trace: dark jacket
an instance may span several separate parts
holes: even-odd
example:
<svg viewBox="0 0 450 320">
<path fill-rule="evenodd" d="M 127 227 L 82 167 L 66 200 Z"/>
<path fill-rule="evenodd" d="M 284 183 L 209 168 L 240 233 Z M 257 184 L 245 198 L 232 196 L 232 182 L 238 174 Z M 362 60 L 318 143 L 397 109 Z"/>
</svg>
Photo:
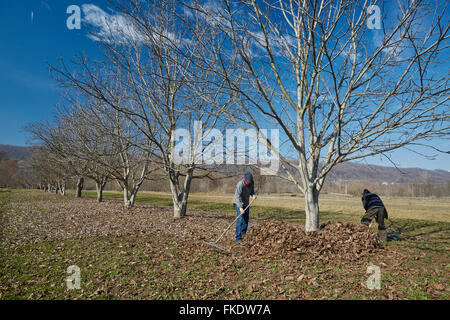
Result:
<svg viewBox="0 0 450 320">
<path fill-rule="evenodd" d="M 373 193 L 368 192 L 364 192 L 363 196 L 362 197 L 362 201 L 364 208 L 366 211 L 373 207 L 384 207 L 384 205 L 382 201 L 378 195 Z"/>
</svg>

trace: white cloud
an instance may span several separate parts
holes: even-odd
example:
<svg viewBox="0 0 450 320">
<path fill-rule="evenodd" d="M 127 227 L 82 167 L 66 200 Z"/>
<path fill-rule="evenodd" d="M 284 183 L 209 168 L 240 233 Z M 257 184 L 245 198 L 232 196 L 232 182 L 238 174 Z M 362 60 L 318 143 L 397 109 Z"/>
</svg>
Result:
<svg viewBox="0 0 450 320">
<path fill-rule="evenodd" d="M 109 14 L 99 7 L 92 4 L 83 4 L 82 8 L 84 15 L 83 22 L 91 26 L 94 30 L 87 36 L 95 41 L 110 42 L 114 42 L 122 44 L 140 43 L 146 43 L 151 42 L 156 45 L 159 44 L 171 44 L 180 47 L 190 44 L 190 39 L 181 38 L 175 33 L 165 29 L 157 23 L 157 19 L 151 23 L 151 27 L 147 28 L 145 32 L 138 29 L 128 17 L 120 14 Z"/>
<path fill-rule="evenodd" d="M 267 45 L 265 36 L 256 22 L 256 18 L 247 11 L 241 10 L 231 4 L 231 11 L 236 15 L 241 15 L 250 14 L 247 18 L 242 21 L 235 21 L 234 29 L 235 35 L 242 44 L 242 48 L 248 56 L 253 57 L 263 56 L 267 54 L 265 46 Z M 203 13 L 199 15 L 206 23 L 214 27 L 219 27 L 231 34 L 232 27 L 229 19 L 227 10 L 224 6 L 223 1 L 213 0 L 207 0 L 201 4 L 197 4 L 197 8 Z M 271 53 L 276 56 L 287 56 L 286 51 L 285 42 L 289 48 L 296 48 L 297 44 L 297 40 L 292 36 L 288 34 L 282 34 L 279 36 L 273 32 L 268 35 L 270 45 Z M 193 19 L 191 11 L 184 12 L 186 17 Z"/>
<path fill-rule="evenodd" d="M 209 24 L 213 26 L 219 26 L 225 28 L 230 28 L 230 23 L 223 15 L 226 10 L 225 10 L 223 2 L 215 0 L 209 0 L 201 4 L 197 7 L 206 14 L 200 14 L 200 18 L 203 18 Z"/>
<path fill-rule="evenodd" d="M 393 61 L 397 61 L 408 58 L 410 53 L 411 53 L 408 47 L 409 45 L 404 37 L 400 36 L 399 31 L 392 37 L 390 41 L 383 45 L 384 39 L 383 33 L 381 31 L 373 35 L 373 40 L 375 48 L 383 47 L 381 52 Z"/>
<path fill-rule="evenodd" d="M 349 44 L 341 51 L 340 55 L 343 59 L 347 59 L 348 56 L 349 58 L 349 63 L 353 64 L 357 61 L 355 60 L 358 59 L 362 58 L 362 56 L 360 53 L 356 52 L 356 55 L 353 48 L 352 49 L 350 44 Z"/>
<path fill-rule="evenodd" d="M 93 27 L 94 31 L 88 36 L 95 41 L 117 41 L 121 43 L 125 43 L 130 41 L 135 41 L 142 42 L 146 37 L 136 29 L 131 21 L 123 15 L 117 14 L 109 14 L 94 4 L 83 4 L 82 8 L 84 15 L 83 22 Z"/>
</svg>

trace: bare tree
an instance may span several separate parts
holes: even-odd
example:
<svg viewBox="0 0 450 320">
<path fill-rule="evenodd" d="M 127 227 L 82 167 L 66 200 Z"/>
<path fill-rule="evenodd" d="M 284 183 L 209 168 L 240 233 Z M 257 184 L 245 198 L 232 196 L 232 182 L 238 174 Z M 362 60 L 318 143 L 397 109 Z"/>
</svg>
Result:
<svg viewBox="0 0 450 320">
<path fill-rule="evenodd" d="M 70 107 L 57 107 L 56 114 L 53 124 L 46 121 L 39 123 L 31 123 L 25 129 L 32 135 L 32 139 L 39 143 L 43 150 L 46 150 L 46 155 L 53 168 L 58 169 L 65 172 L 65 177 L 77 177 L 75 197 L 80 197 L 84 186 L 84 178 L 86 177 L 95 181 L 97 188 L 97 200 L 101 203 L 103 189 L 109 177 L 107 169 L 112 165 L 112 159 L 116 152 L 107 136 L 104 135 L 99 123 L 95 121 L 96 117 L 89 113 L 88 108 L 83 106 L 78 101 L 73 103 Z M 65 180 L 64 183 L 58 183 L 60 191 L 65 195 Z M 89 105 L 89 101 L 85 102 Z"/>
<path fill-rule="evenodd" d="M 97 115 L 91 106 L 93 102 L 87 99 L 84 106 L 78 101 L 72 99 L 70 107 L 60 107 L 57 113 L 57 117 L 58 123 L 61 127 L 64 135 L 63 143 L 58 145 L 58 151 L 69 165 L 79 175 L 83 175 L 77 179 L 77 197 L 81 197 L 81 192 L 84 186 L 84 176 L 91 179 L 96 183 L 97 197 L 97 202 L 103 202 L 103 191 L 106 184 L 110 178 L 109 169 L 115 165 L 114 158 L 116 151 L 108 136 L 104 134 L 103 126 Z"/>
<path fill-rule="evenodd" d="M 109 176 L 117 182 L 123 192 L 124 205 L 128 208 L 133 207 L 139 190 L 143 183 L 155 169 L 155 165 L 151 165 L 151 156 L 152 144 L 147 141 L 143 141 L 141 134 L 136 129 L 133 122 L 131 121 L 121 112 L 108 106 L 97 104 L 95 108 L 91 113 L 96 114 L 96 117 L 101 118 L 102 128 L 104 137 L 107 137 L 109 142 L 112 146 L 115 154 L 109 161 L 109 166 L 105 166 Z"/>
<path fill-rule="evenodd" d="M 39 186 L 41 190 L 49 192 L 60 193 L 65 196 L 66 192 L 66 185 L 71 176 L 66 166 L 58 159 L 58 155 L 53 152 L 44 146 L 35 147 L 30 156 L 23 162 L 19 176 L 22 180 L 21 182 L 25 185 L 34 187 Z"/>
<path fill-rule="evenodd" d="M 156 148 L 152 155 L 165 171 L 169 180 L 174 208 L 174 218 L 185 216 L 192 179 L 211 177 L 216 165 L 222 163 L 220 159 L 213 160 L 204 152 L 217 137 L 212 132 L 226 127 L 221 118 L 223 108 L 231 106 L 230 96 L 223 94 L 224 80 L 220 83 L 204 62 L 209 52 L 202 47 L 214 40 L 213 33 L 214 29 L 198 20 L 188 26 L 183 21 L 186 17 L 172 1 L 161 1 L 147 8 L 138 1 L 130 1 L 128 6 L 120 6 L 121 13 L 131 21 L 133 28 L 141 36 L 130 41 L 128 54 L 121 54 L 115 50 L 111 51 L 114 64 L 120 66 L 133 81 L 129 81 L 130 91 L 134 93 L 133 98 L 134 102 L 126 112 L 132 116 L 137 126 L 148 139 L 153 142 Z M 177 145 L 177 129 L 185 129 L 184 145 L 182 159 L 179 157 Z M 206 138 L 205 145 L 202 138 Z"/>
<path fill-rule="evenodd" d="M 99 38 L 105 53 L 105 59 L 101 69 L 86 57 L 79 57 L 75 64 L 78 68 L 78 73 L 71 72 L 63 62 L 61 69 L 53 68 L 57 79 L 66 85 L 77 88 L 117 113 L 117 117 L 124 117 L 134 125 L 130 127 L 131 134 L 117 134 L 117 138 L 147 154 L 147 159 L 157 168 L 163 169 L 169 181 L 174 207 L 174 218 L 185 216 L 192 179 L 210 177 L 214 166 L 222 161 L 205 161 L 201 151 L 209 145 L 202 143 L 204 136 L 212 140 L 210 135 L 214 128 L 219 128 L 221 109 L 230 104 L 230 97 L 221 93 L 225 82 L 210 78 L 215 76 L 203 62 L 209 53 L 203 47 L 214 38 L 209 32 L 214 31 L 205 23 L 191 25 L 187 28 L 172 1 L 164 1 L 146 4 L 140 1 L 127 1 L 122 4 L 117 2 L 117 8 L 122 20 L 128 22 L 118 29 L 113 22 L 109 29 L 99 34 L 94 31 L 94 35 Z M 182 143 L 188 145 L 180 157 L 177 129 L 184 129 L 187 134 Z M 115 84 L 114 88 L 109 87 L 111 83 Z"/>
<path fill-rule="evenodd" d="M 68 159 L 67 154 L 61 154 L 62 146 L 67 144 L 65 135 L 61 133 L 61 127 L 51 126 L 47 121 L 28 124 L 25 129 L 31 136 L 31 140 L 36 144 L 35 149 L 28 161 L 30 166 L 38 173 L 41 181 L 39 185 L 44 186 L 44 190 L 51 192 L 52 190 L 56 193 L 60 192 L 65 196 L 66 190 L 66 184 L 69 179 L 80 172 L 80 167 L 72 165 Z"/>
<path fill-rule="evenodd" d="M 313 231 L 319 228 L 319 195 L 327 175 L 334 166 L 339 163 L 385 153 L 423 140 L 449 135 L 448 72 L 439 70 L 441 61 L 448 53 L 448 35 L 449 25 L 445 18 L 448 2 L 441 3 L 416 0 L 389 2 L 389 10 L 384 17 L 378 16 L 380 2 L 340 0 L 299 1 L 289 0 L 273 1 L 235 0 L 237 1 L 210 2 L 190 1 L 184 4 L 185 10 L 198 13 L 204 20 L 217 29 L 227 45 L 208 48 L 211 53 L 207 57 L 218 57 L 209 65 L 227 81 L 229 88 L 240 101 L 241 113 L 229 115 L 240 126 L 250 126 L 259 129 L 274 123 L 281 129 L 285 147 L 276 150 L 269 139 L 265 141 L 280 158 L 282 168 L 278 175 L 294 183 L 305 196 L 306 230 Z M 377 18 L 382 19 L 378 30 Z"/>
<path fill-rule="evenodd" d="M 108 180 L 115 180 L 122 190 L 124 197 L 124 205 L 128 208 L 133 207 L 140 187 L 154 169 L 149 160 L 149 153 L 152 149 L 151 144 L 142 140 L 142 136 L 131 121 L 117 108 L 113 108 L 102 100 L 94 96 L 87 95 L 85 90 L 80 90 L 75 86 L 81 94 L 86 96 L 84 103 L 80 105 L 78 100 L 68 97 L 71 106 L 70 111 L 63 114 L 65 127 L 69 128 L 75 140 L 71 145 L 77 147 L 71 153 L 77 153 L 79 159 L 83 159 L 85 175 L 96 182 L 99 203 L 102 199 L 102 192 Z M 118 82 L 119 74 L 107 74 L 106 80 L 101 83 L 101 88 L 113 96 L 114 106 L 123 107 L 126 102 L 126 97 Z M 66 149 L 66 153 L 71 151 Z M 62 82 L 63 86 L 67 84 Z"/>
</svg>

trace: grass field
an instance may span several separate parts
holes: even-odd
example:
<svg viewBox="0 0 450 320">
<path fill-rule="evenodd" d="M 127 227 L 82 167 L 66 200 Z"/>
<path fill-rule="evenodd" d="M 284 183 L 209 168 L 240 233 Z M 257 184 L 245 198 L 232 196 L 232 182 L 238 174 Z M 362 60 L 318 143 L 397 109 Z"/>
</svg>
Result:
<svg viewBox="0 0 450 320">
<path fill-rule="evenodd" d="M 105 192 L 105 203 L 95 203 L 95 192 L 87 191 L 84 199 L 75 199 L 71 193 L 65 197 L 36 191 L 10 190 L 0 193 L 0 299 L 266 299 L 450 299 L 450 259 L 449 253 L 450 228 L 447 213 L 439 208 L 444 204 L 433 204 L 421 215 L 421 219 L 413 219 L 415 215 L 407 216 L 405 210 L 402 217 L 395 215 L 395 210 L 391 209 L 390 233 L 399 236 L 399 241 L 388 242 L 389 251 L 348 263 L 337 258 L 327 263 L 321 262 L 246 256 L 245 248 L 227 256 L 199 245 L 198 233 L 204 233 L 207 238 L 213 238 L 231 221 L 234 211 L 229 202 L 230 196 L 192 194 L 188 218 L 174 221 L 171 217 L 170 199 L 167 194 L 140 193 L 135 209 L 125 210 L 119 200 L 123 196 L 116 192 Z M 250 213 L 255 220 L 272 219 L 295 223 L 304 223 L 302 206 L 292 208 L 301 198 L 285 196 L 275 197 L 262 195 Z M 361 211 L 345 213 L 327 211 L 324 199 L 320 222 L 335 221 L 359 222 Z M 367 277 L 366 268 L 369 263 L 381 266 L 382 290 L 370 290 L 363 286 Z M 75 264 L 81 267 L 81 290 L 67 290 L 65 282 L 67 266 Z M 411 201 L 412 211 L 419 212 L 424 200 Z M 224 241 L 224 246 L 233 247 L 233 236 L 231 231 Z M 342 200 L 348 204 L 358 198 Z M 432 219 L 426 212 L 434 212 Z"/>
<path fill-rule="evenodd" d="M 383 197 L 383 201 L 387 207 L 390 218 L 411 219 L 450 222 L 450 199 L 444 198 L 435 199 L 429 198 L 395 198 Z M 329 195 L 325 194 L 320 197 L 320 210 L 324 219 L 339 214 L 339 218 L 343 214 L 352 216 L 343 219 L 354 221 L 353 216 L 361 217 L 364 211 L 359 197 L 348 196 L 344 195 Z M 257 201 L 254 205 L 258 213 L 263 208 L 272 208 L 272 211 L 264 210 L 264 215 L 271 215 L 278 216 L 280 213 L 285 214 L 304 210 L 304 197 L 298 195 L 294 196 L 286 195 L 263 195 L 259 196 Z M 215 208 L 229 212 L 235 212 L 231 209 L 233 194 L 228 194 L 224 195 L 216 194 L 192 193 L 190 196 L 190 208 Z M 167 193 L 157 192 L 140 192 L 138 195 L 138 201 L 145 202 L 154 202 L 166 205 L 171 205 L 171 195 Z M 123 193 L 112 191 L 105 192 L 106 197 L 110 197 L 121 199 Z M 93 196 L 97 193 L 94 191 L 85 191 L 88 195 Z"/>
<path fill-rule="evenodd" d="M 418 219 L 434 221 L 443 221 L 450 222 L 450 200 L 446 199 L 424 199 L 402 198 L 389 198 L 383 197 L 383 201 L 388 209 L 389 215 L 393 218 L 401 218 Z M 320 210 L 323 212 L 329 212 L 347 214 L 355 214 L 359 216 L 363 214 L 363 210 L 360 197 L 356 197 L 341 195 L 325 195 L 320 196 Z M 273 195 L 261 195 L 256 205 L 264 207 L 277 207 L 294 210 L 303 209 L 305 201 L 303 196 Z M 225 195 L 227 196 L 215 195 L 192 194 L 190 199 L 207 199 L 207 201 L 222 202 L 228 203 L 232 202 L 233 195 Z"/>
</svg>

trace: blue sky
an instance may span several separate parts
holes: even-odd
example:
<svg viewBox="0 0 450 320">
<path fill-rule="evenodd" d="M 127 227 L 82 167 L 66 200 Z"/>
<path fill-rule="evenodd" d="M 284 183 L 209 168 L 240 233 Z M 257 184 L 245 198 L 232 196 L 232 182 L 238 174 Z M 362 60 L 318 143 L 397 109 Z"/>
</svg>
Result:
<svg viewBox="0 0 450 320">
<path fill-rule="evenodd" d="M 27 145 L 27 136 L 22 127 L 30 122 L 51 118 L 55 103 L 60 101 L 58 90 L 49 75 L 47 68 L 47 63 L 56 64 L 60 55 L 67 61 L 76 53 L 83 52 L 91 56 L 98 54 L 97 45 L 93 40 L 87 37 L 87 30 L 82 25 L 82 30 L 69 30 L 66 26 L 66 21 L 69 16 L 66 12 L 67 6 L 87 4 L 86 2 L 70 0 L 23 0 L 19 1 L 0 1 L 0 40 L 2 45 L 0 53 L 0 144 Z M 419 167 L 429 169 L 439 169 L 450 170 L 450 154 L 438 154 L 433 161 L 406 150 L 398 150 L 391 155 L 392 160 L 400 167 Z M 383 157 L 378 156 L 363 160 L 363 162 L 389 166 L 393 165 Z M 450 149 L 447 141 L 434 140 L 432 145 L 445 150 Z M 90 1 L 107 12 L 107 1 Z M 435 154 L 429 150 L 421 149 L 428 155 Z"/>
<path fill-rule="evenodd" d="M 23 1 L 0 1 L 0 37 L 2 45 L 0 52 L 0 108 L 2 116 L 0 120 L 0 144 L 26 145 L 26 135 L 21 128 L 28 122 L 41 120 L 50 117 L 55 104 L 59 101 L 58 91 L 48 72 L 47 63 L 56 64 L 60 54 L 67 60 L 77 52 L 84 51 L 89 54 L 96 54 L 96 44 L 88 38 L 83 30 L 69 30 L 66 26 L 66 20 L 69 15 L 66 12 L 67 6 L 74 4 L 81 5 L 82 2 L 72 1 L 53 1 L 27 0 Z"/>
</svg>

